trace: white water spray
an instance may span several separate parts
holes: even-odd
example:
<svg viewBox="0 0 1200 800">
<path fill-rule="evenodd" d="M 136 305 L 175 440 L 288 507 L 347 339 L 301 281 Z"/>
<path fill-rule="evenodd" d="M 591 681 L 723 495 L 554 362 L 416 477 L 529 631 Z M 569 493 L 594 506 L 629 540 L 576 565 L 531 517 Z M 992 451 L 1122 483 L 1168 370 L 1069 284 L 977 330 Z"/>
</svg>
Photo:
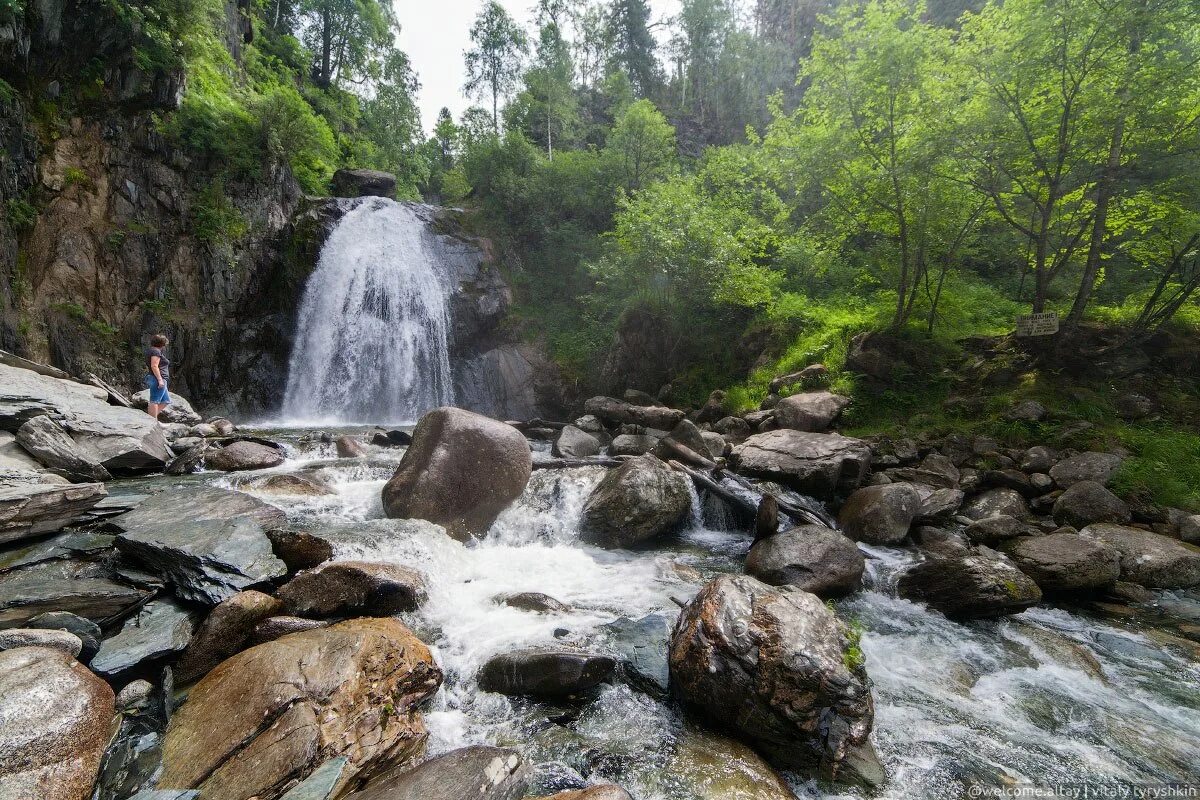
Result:
<svg viewBox="0 0 1200 800">
<path fill-rule="evenodd" d="M 427 410 L 454 402 L 448 351 L 448 287 L 437 269 L 437 259 L 426 241 L 423 221 L 407 206 L 382 198 L 369 198 L 350 210 L 337 225 L 322 249 L 318 264 L 306 287 L 298 320 L 298 333 L 290 361 L 282 414 L 289 422 L 350 423 L 406 423 L 417 419 Z"/>
</svg>

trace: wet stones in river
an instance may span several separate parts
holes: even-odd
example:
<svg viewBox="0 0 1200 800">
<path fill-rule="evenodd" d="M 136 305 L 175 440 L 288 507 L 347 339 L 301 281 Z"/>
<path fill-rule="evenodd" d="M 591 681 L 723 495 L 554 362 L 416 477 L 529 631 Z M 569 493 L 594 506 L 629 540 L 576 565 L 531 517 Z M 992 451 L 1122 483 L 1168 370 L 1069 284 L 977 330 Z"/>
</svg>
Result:
<svg viewBox="0 0 1200 800">
<path fill-rule="evenodd" d="M 207 468 L 227 472 L 264 469 L 278 466 L 284 462 L 285 457 L 281 449 L 254 441 L 238 440 L 217 449 L 211 449 L 205 453 L 205 464 Z"/>
<path fill-rule="evenodd" d="M 477 745 L 455 750 L 431 759 L 410 770 L 390 770 L 367 782 L 366 787 L 345 796 L 344 800 L 464 800 L 520 800 L 525 796 L 530 778 L 530 767 L 519 752 L 511 749 Z"/>
<path fill-rule="evenodd" d="M 1116 550 L 1120 556 L 1120 580 L 1152 588 L 1177 589 L 1200 585 L 1200 548 L 1159 534 L 1114 524 L 1090 524 L 1080 534 L 1100 541 Z"/>
<path fill-rule="evenodd" d="M 387 431 L 377 431 L 371 436 L 371 444 L 381 447 L 404 447 L 410 445 L 412 441 L 412 434 L 401 430 L 391 430 Z"/>
<path fill-rule="evenodd" d="M 934 489 L 930 487 L 913 484 L 921 496 L 920 507 L 914 519 L 914 523 L 933 523 L 946 520 L 955 515 L 961 506 L 965 496 L 961 489 L 945 488 Z"/>
<path fill-rule="evenodd" d="M 531 475 L 532 455 L 527 441 L 520 432 L 508 425 L 474 413 L 454 408 L 439 408 L 424 415 L 413 432 L 413 441 L 382 493 L 384 509 L 388 517 L 423 519 L 444 526 L 449 534 L 460 541 L 485 534 L 497 517 L 523 493 Z"/>
<path fill-rule="evenodd" d="M 782 776 L 747 745 L 718 733 L 689 724 L 670 755 L 666 770 L 669 774 L 680 776 L 680 782 L 691 790 L 687 796 L 696 800 L 795 800 L 796 796 Z"/>
<path fill-rule="evenodd" d="M 54 485 L 29 483 L 0 486 L 0 544 L 17 541 L 57 531 L 89 510 L 108 495 L 102 483 L 68 484 Z"/>
<path fill-rule="evenodd" d="M 536 592 L 522 592 L 498 596 L 495 601 L 500 604 L 531 613 L 566 613 L 571 610 L 569 606 L 544 593 Z"/>
<path fill-rule="evenodd" d="M 297 496 L 322 496 L 334 494 L 334 490 L 325 482 L 312 476 L 295 473 L 288 473 L 257 478 L 239 487 L 249 491 L 254 491 L 267 494 Z"/>
<path fill-rule="evenodd" d="M 68 612 L 47 612 L 29 619 L 25 624 L 26 628 L 69 632 L 81 641 L 81 651 L 75 657 L 86 664 L 99 649 L 102 634 L 99 625 L 92 621 Z"/>
<path fill-rule="evenodd" d="M 1035 527 L 1017 518 L 1007 515 L 994 515 L 973 521 L 964 528 L 964 534 L 971 542 L 993 546 L 1000 542 L 1020 536 L 1036 535 L 1038 531 Z"/>
<path fill-rule="evenodd" d="M 1128 523 L 1132 517 L 1129 507 L 1118 497 L 1102 485 L 1094 481 L 1084 480 L 1072 484 L 1055 500 L 1052 512 L 1055 521 L 1062 525 L 1069 525 L 1081 529 L 1093 523 Z"/>
<path fill-rule="evenodd" d="M 609 452 L 613 455 L 639 456 L 650 452 L 658 443 L 659 437 L 647 434 L 620 434 L 613 439 L 609 447 Z"/>
<path fill-rule="evenodd" d="M 281 615 L 268 617 L 257 624 L 254 628 L 248 643 L 252 646 L 272 641 L 291 634 L 326 627 L 332 623 L 327 621 L 315 620 L 292 616 Z"/>
<path fill-rule="evenodd" d="M 830 426 L 850 404 L 850 398 L 825 391 L 816 391 L 797 394 L 782 398 L 774 407 L 775 419 L 780 428 L 811 432 L 825 432 Z"/>
<path fill-rule="evenodd" d="M 802 525 L 755 542 L 747 557 L 745 567 L 747 573 L 770 585 L 789 585 L 822 597 L 835 597 L 845 595 L 859 588 L 865 567 L 865 559 L 853 541 L 837 532 L 819 525 Z"/>
<path fill-rule="evenodd" d="M 339 436 L 335 441 L 335 448 L 338 458 L 352 458 L 366 456 L 369 452 L 367 445 L 355 437 L 347 435 Z"/>
<path fill-rule="evenodd" d="M 359 614 L 363 615 L 384 616 L 415 610 L 426 598 L 425 580 L 419 572 L 396 564 L 356 561 L 332 561 L 299 573 L 276 593 L 288 614 L 298 616 L 330 617 Z"/>
<path fill-rule="evenodd" d="M 188 645 L 199 622 L 199 614 L 170 599 L 159 599 L 146 604 L 137 614 L 127 619 L 117 634 L 104 640 L 90 664 L 91 669 L 101 675 L 109 678 L 122 674 L 143 664 L 156 661 L 184 650 Z"/>
<path fill-rule="evenodd" d="M 172 585 L 180 597 L 213 606 L 241 590 L 286 575 L 286 565 L 274 555 L 263 526 L 278 527 L 286 522 L 283 511 L 243 493 L 207 487 L 195 487 L 161 493 L 150 498 L 133 511 L 113 519 L 113 523 L 125 531 L 118 536 L 116 544 L 121 552 L 136 559 Z"/>
<path fill-rule="evenodd" d="M 847 536 L 855 540 L 878 545 L 894 544 L 903 541 L 907 537 L 909 529 L 921 508 L 921 494 L 911 485 L 900 482 L 857 489 L 847 500 L 839 513 L 839 523 Z"/>
<path fill-rule="evenodd" d="M 682 698 L 712 719 L 731 728 L 784 765 L 801 769 L 818 768 L 831 779 L 854 782 L 877 780 L 878 775 L 865 769 L 853 775 L 845 767 L 852 753 L 868 750 L 874 710 L 868 679 L 854 633 L 815 595 L 790 587 L 771 587 L 752 577 L 724 575 L 709 582 L 682 611 L 672 636 L 670 655 L 671 681 Z"/>
<path fill-rule="evenodd" d="M 281 601 L 268 595 L 252 590 L 246 590 L 232 596 L 216 606 L 208 615 L 191 640 L 175 668 L 176 680 L 185 683 L 201 677 L 224 660 L 240 651 L 248 642 L 255 628 L 260 621 L 277 613 L 282 606 Z"/>
<path fill-rule="evenodd" d="M 93 455 L 80 449 L 70 435 L 47 414 L 26 421 L 16 432 L 16 441 L 43 466 L 73 481 L 87 482 L 108 480 L 112 477 Z"/>
<path fill-rule="evenodd" d="M 187 702 L 173 715 L 163 743 L 163 771 L 158 784 L 163 789 L 199 789 L 203 796 L 231 800 L 277 800 L 292 779 L 303 779 L 332 757 L 346 756 L 348 777 L 366 777 L 392 765 L 405 768 L 423 753 L 427 734 L 418 708 L 440 685 L 442 676 L 429 651 L 403 624 L 393 619 L 356 619 L 319 629 L 298 633 L 246 650 L 221 663 L 190 690 Z"/>
<path fill-rule="evenodd" d="M 117 580 L 105 565 L 78 559 L 56 559 L 0 574 L 0 626 L 20 626 L 28 620 L 46 612 L 71 612 L 96 622 L 118 615 L 145 599 L 151 592 Z"/>
<path fill-rule="evenodd" d="M 342 755 L 324 763 L 309 776 L 282 796 L 281 800 L 332 800 L 345 785 L 349 760 Z"/>
<path fill-rule="evenodd" d="M 740 472 L 751 476 L 775 480 L 799 491 L 820 498 L 826 498 L 840 492 L 849 492 L 861 485 L 870 467 L 871 455 L 869 447 L 860 440 L 833 434 L 814 433 L 791 430 L 774 430 L 752 436 L 733 449 L 732 458 Z"/>
<path fill-rule="evenodd" d="M 508 695 L 529 696 L 546 699 L 562 699 L 586 693 L 611 677 L 616 665 L 611 656 L 561 649 L 537 648 L 497 655 L 490 659 L 479 672 L 477 679 L 481 689 Z"/>
<path fill-rule="evenodd" d="M 648 454 L 631 459 L 609 471 L 585 501 L 581 524 L 581 538 L 586 542 L 612 548 L 629 547 L 678 529 L 687 519 L 692 504 L 688 477 L 674 470 L 654 456 Z"/>
<path fill-rule="evenodd" d="M 1101 589 L 1112 585 L 1120 575 L 1120 554 L 1102 541 L 1070 533 L 1055 533 L 1043 536 L 1023 537 L 1007 540 L 1001 548 L 1023 572 L 1033 579 L 1044 592 L 1069 592 Z"/>
<path fill-rule="evenodd" d="M 684 412 L 659 405 L 637 405 L 610 397 L 597 396 L 585 401 L 584 408 L 585 412 L 611 424 L 634 424 L 665 431 L 671 430 L 685 417 Z"/>
<path fill-rule="evenodd" d="M 674 619 L 664 614 L 654 613 L 636 620 L 624 616 L 600 627 L 608 635 L 608 643 L 617 656 L 619 673 L 622 680 L 643 692 L 663 699 L 667 696 L 669 685 L 669 671 L 668 654 L 671 632 L 674 626 Z"/>
<path fill-rule="evenodd" d="M 601 443 L 597 438 L 573 425 L 566 425 L 560 432 L 553 446 L 553 455 L 562 458 L 584 458 L 599 455 L 601 447 Z"/>
<path fill-rule="evenodd" d="M 85 800 L 90 797 L 100 762 L 111 734 L 115 712 L 113 689 L 66 653 L 55 649 L 27 647 L 0 652 L 0 797 L 46 800 Z"/>
<path fill-rule="evenodd" d="M 329 539 L 308 532 L 285 528 L 267 530 L 266 534 L 272 545 L 273 551 L 286 565 L 290 572 L 315 567 L 333 557 L 333 546 Z"/>
<path fill-rule="evenodd" d="M 952 618 L 992 617 L 1019 612 L 1041 601 L 1042 593 L 1036 583 L 1007 558 L 993 551 L 982 549 L 967 555 L 932 559 L 914 566 L 900 576 L 897 589 L 901 597 L 925 603 Z"/>
<path fill-rule="evenodd" d="M 588 787 L 583 789 L 565 791 L 542 797 L 534 800 L 633 800 L 632 796 L 621 787 L 611 784 L 605 784 Z"/>
<path fill-rule="evenodd" d="M 83 645 L 82 640 L 76 635 L 64 630 L 24 628 L 13 628 L 0 631 L 0 651 L 9 650 L 24 647 L 40 647 L 58 650 L 65 653 L 73 658 L 79 658 Z"/>
</svg>

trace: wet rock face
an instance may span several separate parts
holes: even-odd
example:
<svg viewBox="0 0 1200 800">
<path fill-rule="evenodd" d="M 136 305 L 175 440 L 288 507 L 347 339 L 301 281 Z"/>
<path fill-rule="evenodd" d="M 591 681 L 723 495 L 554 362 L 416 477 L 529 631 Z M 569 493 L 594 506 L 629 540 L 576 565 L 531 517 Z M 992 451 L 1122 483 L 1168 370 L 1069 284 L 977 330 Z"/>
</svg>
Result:
<svg viewBox="0 0 1200 800">
<path fill-rule="evenodd" d="M 531 772 L 529 766 L 517 750 L 477 745 L 453 751 L 429 760 L 410 770 L 391 770 L 368 782 L 365 787 L 346 796 L 345 800 L 462 800 L 467 797 L 476 800 L 521 800 L 525 795 Z"/>
<path fill-rule="evenodd" d="M 163 743 L 163 771 L 158 787 L 166 789 L 199 788 L 202 795 L 227 800 L 278 799 L 290 781 L 304 777 L 330 758 L 346 756 L 348 775 L 364 777 L 390 764 L 407 764 L 423 752 L 426 734 L 417 706 L 436 692 L 442 677 L 428 649 L 401 623 L 392 619 L 358 619 L 289 636 L 246 650 L 223 662 L 192 688 L 187 701 L 173 716 Z"/>
<path fill-rule="evenodd" d="M 205 465 L 211 469 L 229 472 L 236 471 L 264 469 L 278 466 L 285 461 L 284 454 L 278 449 L 254 442 L 246 441 L 236 441 L 222 448 L 210 450 L 205 454 Z"/>
<path fill-rule="evenodd" d="M 82 451 L 64 429 L 48 415 L 41 415 L 26 422 L 16 430 L 16 441 L 43 466 L 73 481 L 105 481 L 111 479 L 111 475 L 93 456 Z"/>
<path fill-rule="evenodd" d="M 531 475 L 532 455 L 527 441 L 517 430 L 501 422 L 456 408 L 438 408 L 422 417 L 413 433 L 413 440 L 396 471 L 383 490 L 383 506 L 388 517 L 423 519 L 444 526 L 453 537 L 462 540 L 484 535 L 500 513 L 522 494 Z"/>
<path fill-rule="evenodd" d="M 838 778 L 841 764 L 852 751 L 866 745 L 873 722 L 874 707 L 868 679 L 850 629 L 815 595 L 789 587 L 773 588 L 749 576 L 723 576 L 710 582 L 683 610 L 672 637 L 670 661 L 672 683 L 685 700 L 789 766 L 804 768 L 820 767 L 829 777 Z"/>
<path fill-rule="evenodd" d="M 114 693 L 109 686 L 63 651 L 37 647 L 27 647 L 0 652 L 0 796 L 44 800 L 84 800 L 91 797 L 92 788 L 114 721 Z"/>
<path fill-rule="evenodd" d="M 1114 524 L 1093 524 L 1081 531 L 1081 535 L 1095 539 L 1115 549 L 1120 554 L 1120 580 L 1153 588 L 1189 588 L 1200 584 L 1200 548 L 1159 534 Z"/>
<path fill-rule="evenodd" d="M 20 484 L 6 487 L 0 485 L 0 544 L 17 541 L 58 530 L 94 506 L 108 495 L 102 483 L 85 483 L 68 485 Z"/>
<path fill-rule="evenodd" d="M 339 615 L 361 615 L 386 616 L 416 609 L 426 598 L 425 580 L 419 572 L 396 564 L 355 561 L 331 561 L 300 573 L 277 591 L 285 610 L 290 615 L 323 617 Z"/>
<path fill-rule="evenodd" d="M 732 456 L 740 471 L 753 476 L 779 481 L 799 491 L 821 498 L 855 490 L 865 478 L 871 464 L 871 451 L 863 441 L 834 434 L 825 434 L 788 430 L 777 430 L 753 435 L 734 448 Z"/>
<path fill-rule="evenodd" d="M 215 607 L 197 630 L 175 668 L 175 675 L 178 682 L 185 683 L 204 675 L 222 661 L 240 651 L 249 639 L 258 623 L 278 612 L 282 604 L 278 599 L 256 591 L 248 590 L 237 593 Z"/>
<path fill-rule="evenodd" d="M 497 655 L 485 664 L 477 677 L 481 689 L 508 695 L 523 695 L 545 698 L 563 698 L 587 692 L 611 676 L 615 668 L 615 660 L 609 656 L 576 651 L 540 648 Z"/>
<path fill-rule="evenodd" d="M 652 455 L 643 455 L 630 460 L 607 473 L 585 501 L 581 526 L 581 538 L 585 541 L 607 547 L 628 547 L 677 529 L 686 519 L 690 509 L 691 497 L 688 485 L 689 479 Z"/>
<path fill-rule="evenodd" d="M 951 617 L 966 618 L 998 616 L 1018 612 L 1041 601 L 1042 593 L 1036 583 L 1006 558 L 989 551 L 989 555 L 974 553 L 957 557 L 937 558 L 922 562 L 900 576 L 897 588 L 902 597 L 923 602 Z"/>
<path fill-rule="evenodd" d="M 1120 576 L 1120 555 L 1115 549 L 1099 541 L 1071 533 L 1056 533 L 1043 536 L 1021 537 L 1007 541 L 1001 549 L 1045 592 L 1091 590 L 1112 585 Z"/>
<path fill-rule="evenodd" d="M 354 198 L 368 196 L 375 196 L 395 199 L 396 191 L 396 176 L 380 170 L 343 168 L 336 171 L 333 177 L 333 189 L 335 196 L 345 198 Z"/>
<path fill-rule="evenodd" d="M 136 615 L 128 619 L 116 635 L 104 640 L 90 664 L 92 670 L 103 676 L 111 678 L 133 669 L 146 662 L 152 662 L 181 651 L 187 647 L 200 620 L 195 610 L 183 607 L 172 599 L 165 598 L 147 603 Z"/>
<path fill-rule="evenodd" d="M 125 611 L 145 599 L 151 592 L 119 582 L 103 565 L 75 559 L 50 560 L 0 575 L 0 627 L 16 627 L 45 612 L 70 612 L 97 623 Z"/>
<path fill-rule="evenodd" d="M 824 597 L 838 597 L 859 588 L 866 561 L 852 540 L 837 532 L 817 525 L 803 525 L 756 542 L 746 559 L 746 572 L 769 585 L 791 585 L 798 589 Z"/>
<path fill-rule="evenodd" d="M 883 485 L 864 487 L 851 494 L 839 513 L 839 523 L 849 538 L 873 544 L 893 544 L 901 542 L 907 537 L 909 529 L 922 507 L 921 494 L 912 486 L 903 482 Z"/>
</svg>

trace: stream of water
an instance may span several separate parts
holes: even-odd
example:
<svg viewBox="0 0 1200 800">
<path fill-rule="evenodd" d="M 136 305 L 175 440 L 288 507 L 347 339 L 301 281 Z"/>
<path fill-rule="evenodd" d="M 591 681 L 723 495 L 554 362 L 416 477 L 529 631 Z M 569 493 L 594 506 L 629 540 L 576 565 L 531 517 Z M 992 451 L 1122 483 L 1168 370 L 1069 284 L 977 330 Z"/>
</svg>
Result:
<svg viewBox="0 0 1200 800">
<path fill-rule="evenodd" d="M 753 765 L 726 741 L 699 730 L 676 705 L 615 683 L 581 709 L 563 709 L 479 691 L 473 678 L 478 668 L 493 654 L 534 645 L 567 642 L 604 650 L 608 645 L 601 626 L 621 617 L 679 613 L 674 598 L 685 601 L 713 574 L 740 570 L 750 534 L 706 526 L 698 512 L 687 531 L 646 551 L 607 551 L 579 543 L 578 522 L 584 500 L 604 472 L 598 467 L 536 471 L 524 496 L 502 515 L 486 539 L 469 547 L 440 535 L 398 537 L 382 512 L 378 494 L 402 453 L 383 449 L 365 458 L 336 460 L 328 444 L 294 429 L 270 434 L 290 443 L 292 458 L 274 471 L 308 471 L 328 480 L 337 493 L 326 497 L 258 496 L 283 508 L 298 526 L 351 525 L 366 537 L 344 554 L 418 567 L 428 578 L 429 602 L 403 619 L 432 646 L 447 678 L 427 717 L 432 754 L 480 742 L 517 746 L 538 766 L 539 781 L 548 788 L 566 776 L 606 778 L 625 786 L 639 800 L 777 799 L 764 782 L 755 782 Z M 869 564 L 866 588 L 836 605 L 863 630 L 862 644 L 877 701 L 874 740 L 891 778 L 881 798 L 958 798 L 972 785 L 1124 781 L 1143 783 L 1197 780 L 1200 754 L 1200 598 L 1195 592 L 1162 592 L 1158 608 L 1143 612 L 1094 604 L 1069 608 L 1042 606 L 1002 619 L 960 624 L 894 595 L 895 577 L 920 556 L 912 548 L 864 548 Z M 537 615 L 495 603 L 498 594 L 541 591 L 570 606 L 570 612 Z M 856 792 L 791 775 L 792 790 L 802 797 L 858 796 Z M 188 478 L 236 488 L 248 475 L 202 474 Z"/>
</svg>

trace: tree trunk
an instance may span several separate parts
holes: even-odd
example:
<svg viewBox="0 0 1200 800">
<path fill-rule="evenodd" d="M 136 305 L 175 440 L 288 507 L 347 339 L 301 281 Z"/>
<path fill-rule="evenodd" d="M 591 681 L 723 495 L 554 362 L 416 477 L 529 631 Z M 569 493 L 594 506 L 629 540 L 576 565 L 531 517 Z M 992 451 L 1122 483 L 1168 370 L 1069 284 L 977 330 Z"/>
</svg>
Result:
<svg viewBox="0 0 1200 800">
<path fill-rule="evenodd" d="M 322 13 L 322 46 L 320 75 L 318 77 L 318 83 L 324 89 L 328 89 L 331 84 L 331 67 L 333 34 L 332 27 L 332 11 L 326 6 Z"/>
</svg>

